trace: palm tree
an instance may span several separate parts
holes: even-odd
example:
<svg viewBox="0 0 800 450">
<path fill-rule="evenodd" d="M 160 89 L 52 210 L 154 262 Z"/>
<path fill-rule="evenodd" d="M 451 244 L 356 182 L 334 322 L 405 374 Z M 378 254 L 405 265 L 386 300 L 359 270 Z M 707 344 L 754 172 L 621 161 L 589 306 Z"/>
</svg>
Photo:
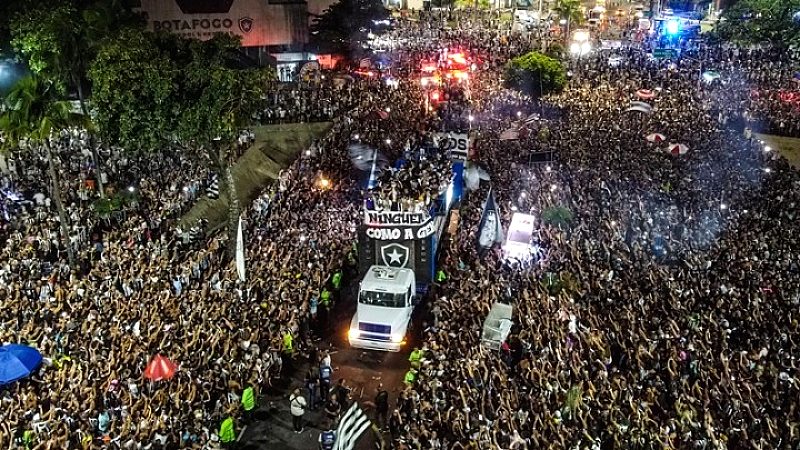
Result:
<svg viewBox="0 0 800 450">
<path fill-rule="evenodd" d="M 571 24 L 580 24 L 583 20 L 583 15 L 580 0 L 557 0 L 552 9 L 555 11 L 559 18 L 566 20 L 566 27 L 565 40 L 569 38 L 570 28 Z"/>
<path fill-rule="evenodd" d="M 31 68 L 34 72 L 54 81 L 59 85 L 75 89 L 81 110 L 88 122 L 90 117 L 86 93 L 84 89 L 86 76 L 90 64 L 103 38 L 116 35 L 116 31 L 122 26 L 140 24 L 140 17 L 126 11 L 119 0 L 99 1 L 87 9 L 79 10 L 73 6 L 60 6 L 47 11 L 31 10 L 16 21 L 12 34 L 14 47 L 26 57 Z M 97 182 L 101 197 L 105 197 L 104 186 L 102 180 L 100 162 L 95 134 L 90 131 L 89 136 L 91 153 L 98 173 Z"/>
<path fill-rule="evenodd" d="M 29 76 L 20 80 L 10 91 L 6 99 L 6 110 L 0 118 L 0 128 L 6 135 L 5 146 L 16 145 L 21 139 L 26 138 L 30 141 L 41 144 L 45 151 L 51 182 L 51 197 L 54 202 L 59 216 L 62 241 L 67 249 L 69 265 L 75 268 L 75 257 L 70 241 L 68 218 L 61 197 L 59 174 L 50 143 L 51 134 L 71 126 L 82 124 L 82 118 L 72 113 L 68 102 L 60 100 L 57 96 L 57 90 L 53 82 L 36 76 Z"/>
</svg>

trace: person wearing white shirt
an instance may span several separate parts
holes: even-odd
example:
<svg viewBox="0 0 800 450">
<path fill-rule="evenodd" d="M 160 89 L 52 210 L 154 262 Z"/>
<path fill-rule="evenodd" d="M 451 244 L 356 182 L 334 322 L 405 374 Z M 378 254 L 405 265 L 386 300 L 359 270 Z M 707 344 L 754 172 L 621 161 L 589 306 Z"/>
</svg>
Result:
<svg viewBox="0 0 800 450">
<path fill-rule="evenodd" d="M 290 397 L 290 411 L 292 416 L 295 433 L 301 433 L 303 430 L 303 423 L 302 419 L 305 413 L 307 404 L 306 400 L 302 395 L 301 388 L 296 388 Z"/>
</svg>

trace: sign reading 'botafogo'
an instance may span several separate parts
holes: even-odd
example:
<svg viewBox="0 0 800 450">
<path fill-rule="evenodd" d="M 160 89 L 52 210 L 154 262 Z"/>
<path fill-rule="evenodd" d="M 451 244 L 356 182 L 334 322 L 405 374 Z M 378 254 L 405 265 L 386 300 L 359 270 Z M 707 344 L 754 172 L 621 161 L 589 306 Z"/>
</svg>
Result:
<svg viewBox="0 0 800 450">
<path fill-rule="evenodd" d="M 136 10 L 146 15 L 148 28 L 154 31 L 163 30 L 186 37 L 201 39 L 209 39 L 220 32 L 241 37 L 243 47 L 301 44 L 307 42 L 308 8 L 305 2 L 290 0 L 139 0 L 140 5 Z"/>
</svg>

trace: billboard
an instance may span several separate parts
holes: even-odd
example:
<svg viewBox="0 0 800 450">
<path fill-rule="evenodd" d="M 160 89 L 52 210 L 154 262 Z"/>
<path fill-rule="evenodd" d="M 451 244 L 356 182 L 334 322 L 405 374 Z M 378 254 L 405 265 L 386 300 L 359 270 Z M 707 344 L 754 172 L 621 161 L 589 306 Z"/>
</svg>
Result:
<svg viewBox="0 0 800 450">
<path fill-rule="evenodd" d="M 152 31 L 165 30 L 188 38 L 207 39 L 218 33 L 224 33 L 239 36 L 244 47 L 255 47 L 307 43 L 308 28 L 307 7 L 305 1 L 288 0 L 140 0 L 138 9 L 146 15 L 148 29 Z"/>
</svg>

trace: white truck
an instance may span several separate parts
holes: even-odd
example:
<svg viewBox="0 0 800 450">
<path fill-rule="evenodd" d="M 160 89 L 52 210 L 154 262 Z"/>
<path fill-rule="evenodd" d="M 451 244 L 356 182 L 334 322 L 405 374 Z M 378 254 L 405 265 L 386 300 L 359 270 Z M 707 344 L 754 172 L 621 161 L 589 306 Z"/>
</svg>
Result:
<svg viewBox="0 0 800 450">
<path fill-rule="evenodd" d="M 415 273 L 412 269 L 381 266 L 371 266 L 360 283 L 356 312 L 351 320 L 348 338 L 350 345 L 355 348 L 396 352 L 400 351 L 405 343 L 413 310 L 417 302 Z"/>
</svg>

